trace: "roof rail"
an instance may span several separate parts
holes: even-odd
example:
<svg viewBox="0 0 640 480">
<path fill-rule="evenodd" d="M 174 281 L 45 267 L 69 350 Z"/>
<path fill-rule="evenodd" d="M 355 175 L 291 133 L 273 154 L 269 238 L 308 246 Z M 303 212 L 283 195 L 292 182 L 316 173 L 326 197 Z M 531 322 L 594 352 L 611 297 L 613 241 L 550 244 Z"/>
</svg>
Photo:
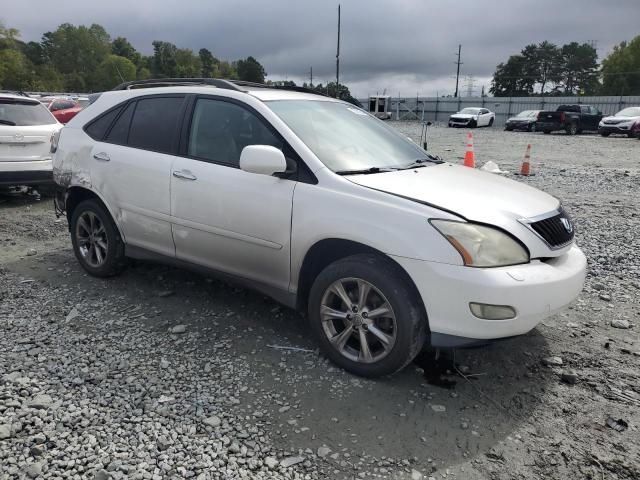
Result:
<svg viewBox="0 0 640 480">
<path fill-rule="evenodd" d="M 230 90 L 243 90 L 227 80 L 208 78 L 161 78 L 159 79 L 154 79 L 136 80 L 122 83 L 112 89 L 113 90 L 126 90 L 140 88 L 194 85 L 207 85 Z"/>
<path fill-rule="evenodd" d="M 261 88 L 286 90 L 325 96 L 325 94 L 304 87 L 280 85 L 274 85 L 238 80 L 232 80 L 209 78 L 162 78 L 158 79 L 154 79 L 136 80 L 122 83 L 111 90 L 126 90 L 140 88 L 147 88 L 173 86 L 200 85 L 206 85 L 229 90 L 244 91 L 251 88 Z"/>
<path fill-rule="evenodd" d="M 18 90 L 0 90 L 0 93 L 12 94 L 26 97 L 31 98 L 28 94 L 22 91 Z"/>
</svg>

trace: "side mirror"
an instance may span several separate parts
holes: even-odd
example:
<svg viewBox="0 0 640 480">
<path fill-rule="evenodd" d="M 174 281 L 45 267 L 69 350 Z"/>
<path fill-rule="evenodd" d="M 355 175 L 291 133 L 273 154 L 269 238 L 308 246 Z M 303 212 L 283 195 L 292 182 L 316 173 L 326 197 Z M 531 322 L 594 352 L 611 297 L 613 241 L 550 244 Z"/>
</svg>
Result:
<svg viewBox="0 0 640 480">
<path fill-rule="evenodd" d="M 243 148 L 240 157 L 240 168 L 244 171 L 251 173 L 261 174 L 270 176 L 276 173 L 282 173 L 286 171 L 287 165 L 285 157 L 282 151 L 272 146 L 266 145 L 250 145 Z"/>
<path fill-rule="evenodd" d="M 430 122 L 429 120 L 426 124 L 427 126 L 431 126 L 432 124 L 431 120 Z"/>
</svg>

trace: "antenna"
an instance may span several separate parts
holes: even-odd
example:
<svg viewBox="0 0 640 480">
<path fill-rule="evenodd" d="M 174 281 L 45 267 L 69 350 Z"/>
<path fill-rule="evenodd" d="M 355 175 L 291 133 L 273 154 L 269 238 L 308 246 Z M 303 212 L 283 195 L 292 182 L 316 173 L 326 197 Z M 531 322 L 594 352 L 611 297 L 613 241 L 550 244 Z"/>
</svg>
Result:
<svg viewBox="0 0 640 480">
<path fill-rule="evenodd" d="M 460 72 L 460 65 L 464 63 L 461 62 L 461 46 L 459 43 L 459 46 L 457 56 L 457 62 L 455 62 L 457 65 L 456 81 L 456 85 L 454 97 L 458 97 L 459 78 Z"/>
<path fill-rule="evenodd" d="M 341 15 L 341 6 L 339 3 L 338 8 L 338 18 L 337 41 L 336 65 L 336 98 L 340 97 L 339 96 L 339 66 L 340 44 L 340 37 Z"/>
</svg>

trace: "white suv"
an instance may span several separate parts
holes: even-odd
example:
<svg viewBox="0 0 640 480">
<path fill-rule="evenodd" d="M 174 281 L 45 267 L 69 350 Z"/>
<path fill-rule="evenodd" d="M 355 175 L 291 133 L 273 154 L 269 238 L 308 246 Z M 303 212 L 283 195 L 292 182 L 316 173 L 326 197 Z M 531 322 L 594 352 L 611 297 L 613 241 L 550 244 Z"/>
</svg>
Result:
<svg viewBox="0 0 640 480">
<path fill-rule="evenodd" d="M 0 92 L 0 187 L 23 185 L 39 185 L 52 183 L 52 165 L 51 144 L 54 134 L 59 131 L 62 126 L 54 117 L 49 110 L 37 100 L 21 95 Z"/>
<path fill-rule="evenodd" d="M 151 258 L 236 278 L 285 304 L 308 313 L 310 326 L 326 355 L 343 368 L 362 376 L 390 375 L 410 362 L 428 340 L 434 346 L 458 346 L 522 334 L 573 300 L 582 289 L 587 259 L 573 241 L 573 226 L 557 199 L 533 188 L 495 175 L 439 161 L 378 119 L 352 105 L 321 95 L 214 79 L 182 81 L 183 85 L 161 86 L 169 80 L 125 85 L 101 95 L 93 105 L 79 113 L 60 133 L 54 160 L 54 179 L 61 188 L 56 200 L 58 212 L 67 214 L 75 255 L 90 275 L 107 276 L 119 272 L 126 257 Z"/>
</svg>

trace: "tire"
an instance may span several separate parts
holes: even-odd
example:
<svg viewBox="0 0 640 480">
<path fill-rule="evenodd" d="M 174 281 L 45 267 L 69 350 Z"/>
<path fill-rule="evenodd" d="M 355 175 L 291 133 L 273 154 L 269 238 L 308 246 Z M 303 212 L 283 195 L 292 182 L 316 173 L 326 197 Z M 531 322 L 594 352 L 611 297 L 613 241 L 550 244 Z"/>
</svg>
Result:
<svg viewBox="0 0 640 480">
<path fill-rule="evenodd" d="M 451 124 L 449 121 L 448 126 L 449 128 L 453 128 L 452 122 Z"/>
<path fill-rule="evenodd" d="M 509 127 L 505 127 L 505 129 L 503 130 L 508 131 L 513 131 L 513 128 Z"/>
<path fill-rule="evenodd" d="M 494 118 L 491 118 L 488 124 L 488 127 L 492 127 L 494 122 Z"/>
<path fill-rule="evenodd" d="M 469 128 L 477 128 L 478 124 L 476 120 L 473 120 L 469 122 L 468 125 Z"/>
<path fill-rule="evenodd" d="M 603 137 L 608 137 L 610 136 L 610 132 L 600 132 L 600 135 Z"/>
<path fill-rule="evenodd" d="M 552 132 L 549 130 L 543 130 L 543 133 L 545 134 L 549 134 Z"/>
<path fill-rule="evenodd" d="M 578 132 L 578 127 L 575 123 L 571 123 L 566 129 L 566 133 L 569 135 L 576 135 Z"/>
<path fill-rule="evenodd" d="M 630 132 L 628 134 L 627 132 L 627 137 L 630 138 L 634 138 L 635 136 L 635 134 Z"/>
<path fill-rule="evenodd" d="M 324 354 L 335 364 L 354 374 L 365 377 L 378 377 L 392 374 L 400 370 L 413 360 L 423 347 L 427 336 L 427 320 L 419 298 L 399 267 L 390 260 L 378 255 L 359 254 L 336 261 L 325 268 L 316 278 L 310 292 L 308 305 L 310 325 Z M 337 286 L 341 286 L 351 305 L 346 304 Z M 361 291 L 368 291 L 363 303 L 357 299 Z M 379 311 L 375 318 L 367 316 L 367 312 Z M 362 349 L 362 335 L 368 348 Z M 386 342 L 380 341 L 381 335 L 386 338 Z M 335 345 L 342 340 L 342 346 Z M 370 353 L 367 359 L 366 350 Z M 362 285 L 368 285 L 367 290 Z M 373 333 L 374 328 L 378 333 Z"/>
<path fill-rule="evenodd" d="M 535 123 L 530 123 L 527 128 L 527 131 L 532 133 L 536 132 L 536 127 Z"/>
<path fill-rule="evenodd" d="M 77 205 L 73 212 L 70 223 L 70 228 L 74 253 L 81 266 L 91 275 L 97 277 L 109 277 L 120 273 L 125 264 L 124 245 L 118 230 L 110 214 L 100 202 L 94 199 L 88 199 Z"/>
</svg>

